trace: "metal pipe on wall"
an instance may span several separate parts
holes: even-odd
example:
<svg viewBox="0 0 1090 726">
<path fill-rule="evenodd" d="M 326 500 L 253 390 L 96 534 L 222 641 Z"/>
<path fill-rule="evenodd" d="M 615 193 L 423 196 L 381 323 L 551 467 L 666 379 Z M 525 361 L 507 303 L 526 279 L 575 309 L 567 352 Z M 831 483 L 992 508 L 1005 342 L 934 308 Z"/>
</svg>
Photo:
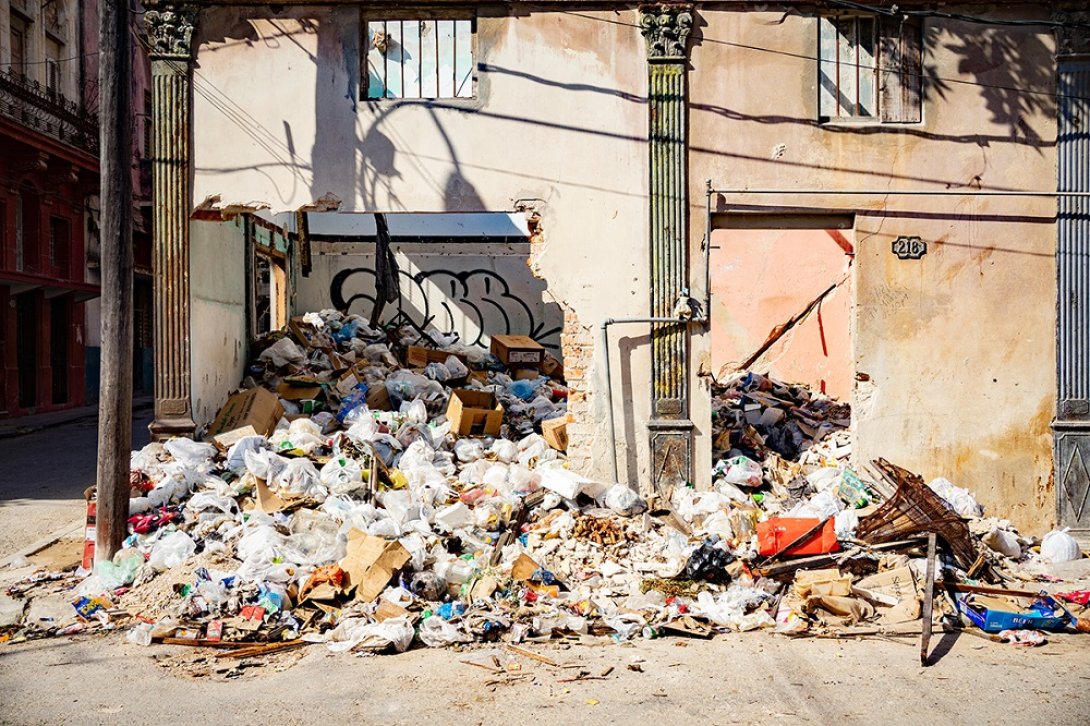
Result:
<svg viewBox="0 0 1090 726">
<path fill-rule="evenodd" d="M 616 448 L 616 438 L 615 421 L 613 411 L 613 401 L 612 384 L 608 330 L 609 326 L 616 324 L 629 324 L 642 323 L 646 324 L 667 323 L 684 323 L 705 324 L 708 319 L 706 310 L 701 317 L 686 320 L 674 317 L 649 317 L 607 318 L 601 324 L 601 348 L 604 359 L 604 371 L 606 380 L 607 408 L 612 476 L 614 482 L 619 482 L 619 473 Z"/>
</svg>

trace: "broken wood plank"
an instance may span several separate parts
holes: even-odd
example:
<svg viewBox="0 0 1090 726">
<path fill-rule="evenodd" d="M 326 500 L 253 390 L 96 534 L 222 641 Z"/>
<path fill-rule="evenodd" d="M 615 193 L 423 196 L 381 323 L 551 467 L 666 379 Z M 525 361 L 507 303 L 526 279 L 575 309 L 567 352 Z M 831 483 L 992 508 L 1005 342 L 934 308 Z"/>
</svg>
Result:
<svg viewBox="0 0 1090 726">
<path fill-rule="evenodd" d="M 223 649 L 236 648 L 247 645 L 244 643 L 217 640 L 190 638 L 164 637 L 154 637 L 153 642 L 160 643 L 166 645 L 176 645 L 196 647 L 225 648 Z"/>
<path fill-rule="evenodd" d="M 511 644 L 506 644 L 505 649 L 510 652 L 520 655 L 553 667 L 562 667 L 561 664 L 547 657 L 519 647 Z"/>
<path fill-rule="evenodd" d="M 922 621 L 922 629 L 920 645 L 920 658 L 921 666 L 927 666 L 928 649 L 933 627 L 932 621 L 935 584 L 935 562 L 937 542 L 937 535 L 932 531 L 928 536 L 927 560 Z"/>
<path fill-rule="evenodd" d="M 259 644 L 253 646 L 216 654 L 216 658 L 238 658 L 262 655 L 283 651 L 307 645 L 308 641 L 298 639 L 284 642 Z"/>
</svg>

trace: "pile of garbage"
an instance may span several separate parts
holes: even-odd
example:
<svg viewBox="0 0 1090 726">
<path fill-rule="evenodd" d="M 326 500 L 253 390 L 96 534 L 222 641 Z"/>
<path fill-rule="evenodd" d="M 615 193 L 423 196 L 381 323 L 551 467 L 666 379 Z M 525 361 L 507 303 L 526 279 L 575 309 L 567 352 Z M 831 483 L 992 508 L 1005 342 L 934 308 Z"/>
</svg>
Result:
<svg viewBox="0 0 1090 726">
<path fill-rule="evenodd" d="M 1023 566 L 1045 558 L 1054 562 L 1083 556 L 1068 534 L 1054 532 L 1039 545 L 1000 520 L 986 519 L 970 493 L 940 479 L 926 486 L 914 475 L 879 459 L 869 471 L 854 471 L 848 461 L 848 407 L 801 387 L 749 373 L 716 390 L 714 486 L 704 492 L 684 486 L 655 511 L 626 483 L 592 481 L 566 467 L 565 389 L 561 363 L 525 337 L 495 336 L 490 351 L 412 327 L 374 329 L 359 317 L 327 311 L 292 320 L 289 330 L 258 342 L 241 391 L 232 395 L 200 442 L 179 437 L 132 452 L 131 534 L 111 561 L 98 562 L 69 595 L 81 629 L 124 627 L 133 643 L 238 644 L 247 654 L 318 642 L 335 651 L 374 652 L 499 640 L 515 643 L 565 636 L 605 636 L 619 641 L 670 634 L 709 636 L 716 631 L 764 629 L 795 635 L 866 623 L 895 624 L 919 620 L 926 591 L 926 532 L 940 532 L 946 551 L 939 565 L 945 583 L 1035 579 Z M 966 593 L 946 602 L 946 615 L 1001 612 L 996 594 Z M 19 610 L 9 630 L 27 638 L 74 631 Z M 17 602 L 61 575 L 38 573 L 7 592 Z M 1066 627 L 1077 619 L 1061 607 L 1048 611 Z M 909 511 L 928 511 L 928 522 L 904 519 Z"/>
</svg>

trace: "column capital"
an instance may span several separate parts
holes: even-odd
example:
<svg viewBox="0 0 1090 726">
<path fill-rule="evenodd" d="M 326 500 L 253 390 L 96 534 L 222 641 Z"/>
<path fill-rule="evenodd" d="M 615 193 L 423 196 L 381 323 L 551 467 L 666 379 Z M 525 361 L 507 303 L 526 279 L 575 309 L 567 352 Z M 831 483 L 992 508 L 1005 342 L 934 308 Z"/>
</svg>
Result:
<svg viewBox="0 0 1090 726">
<path fill-rule="evenodd" d="M 192 39 L 199 13 L 197 6 L 183 3 L 171 3 L 152 0 L 146 3 L 145 19 L 150 46 L 150 55 L 152 59 L 192 60 Z"/>
<path fill-rule="evenodd" d="M 640 7 L 640 28 L 646 42 L 648 61 L 683 61 L 687 59 L 688 41 L 693 24 L 692 5 L 652 5 Z"/>
</svg>

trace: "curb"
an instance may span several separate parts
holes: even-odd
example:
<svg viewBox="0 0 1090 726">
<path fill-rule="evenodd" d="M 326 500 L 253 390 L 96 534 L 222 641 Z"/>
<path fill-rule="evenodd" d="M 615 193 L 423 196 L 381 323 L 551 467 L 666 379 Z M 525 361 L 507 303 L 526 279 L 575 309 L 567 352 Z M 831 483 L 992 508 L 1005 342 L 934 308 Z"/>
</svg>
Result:
<svg viewBox="0 0 1090 726">
<path fill-rule="evenodd" d="M 84 421 L 98 417 L 99 412 L 96 407 L 94 410 L 76 414 L 66 417 L 58 417 L 58 420 L 37 425 L 29 425 L 21 427 L 14 423 L 7 427 L 0 428 L 0 440 L 8 439 L 30 434 L 40 431 L 65 425 Z M 132 412 L 141 412 L 154 407 L 154 400 L 144 400 L 139 402 L 134 402 Z"/>
</svg>

